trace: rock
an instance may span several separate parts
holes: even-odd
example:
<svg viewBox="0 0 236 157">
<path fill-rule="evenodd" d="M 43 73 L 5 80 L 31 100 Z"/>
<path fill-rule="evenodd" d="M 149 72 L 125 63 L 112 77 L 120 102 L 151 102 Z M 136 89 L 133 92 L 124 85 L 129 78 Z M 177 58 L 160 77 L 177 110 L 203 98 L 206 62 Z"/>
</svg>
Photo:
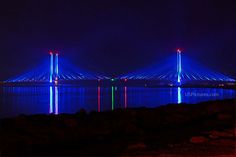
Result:
<svg viewBox="0 0 236 157">
<path fill-rule="evenodd" d="M 208 139 L 202 136 L 195 136 L 191 138 L 190 141 L 192 143 L 203 143 L 208 141 Z"/>
<path fill-rule="evenodd" d="M 219 120 L 224 121 L 229 120 L 233 118 L 233 116 L 229 114 L 219 114 L 218 117 Z"/>
<path fill-rule="evenodd" d="M 232 134 L 229 132 L 223 131 L 225 132 L 219 131 L 218 131 L 212 130 L 214 131 L 210 131 L 210 135 L 216 137 L 234 137 L 234 134 Z"/>
<path fill-rule="evenodd" d="M 218 136 L 210 134 L 209 137 L 212 139 L 217 139 L 218 137 Z"/>
<path fill-rule="evenodd" d="M 77 119 L 68 118 L 64 120 L 65 125 L 69 127 L 76 127 L 78 124 L 76 120 Z"/>
<path fill-rule="evenodd" d="M 140 142 L 140 143 L 133 144 L 128 146 L 128 149 L 145 149 L 147 146 L 143 143 Z"/>
<path fill-rule="evenodd" d="M 19 126 L 24 127 L 28 125 L 28 122 L 26 116 L 22 115 L 21 115 L 15 118 L 15 125 Z"/>
<path fill-rule="evenodd" d="M 223 148 L 223 147 L 234 148 L 235 146 L 235 141 L 232 139 L 218 139 L 210 141 L 209 142 L 208 144 L 212 146 L 217 146 Z"/>
<path fill-rule="evenodd" d="M 131 123 L 130 123 L 126 125 L 125 129 L 125 133 L 128 134 L 139 134 L 143 131 L 142 130 L 133 124 Z"/>
</svg>

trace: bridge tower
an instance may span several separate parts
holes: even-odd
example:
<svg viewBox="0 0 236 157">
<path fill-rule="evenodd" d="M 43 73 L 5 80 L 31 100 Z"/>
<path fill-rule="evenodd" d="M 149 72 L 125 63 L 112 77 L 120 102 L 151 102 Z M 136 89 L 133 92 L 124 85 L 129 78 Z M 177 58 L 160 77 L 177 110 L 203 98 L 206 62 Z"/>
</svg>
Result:
<svg viewBox="0 0 236 157">
<path fill-rule="evenodd" d="M 59 70 L 58 63 L 58 55 L 59 57 L 58 51 L 49 51 L 50 57 L 50 77 L 49 79 L 50 83 L 57 83 L 58 79 Z"/>
<path fill-rule="evenodd" d="M 181 54 L 181 50 L 179 49 L 177 49 L 177 79 L 178 85 L 181 85 L 181 77 L 182 67 Z"/>
</svg>

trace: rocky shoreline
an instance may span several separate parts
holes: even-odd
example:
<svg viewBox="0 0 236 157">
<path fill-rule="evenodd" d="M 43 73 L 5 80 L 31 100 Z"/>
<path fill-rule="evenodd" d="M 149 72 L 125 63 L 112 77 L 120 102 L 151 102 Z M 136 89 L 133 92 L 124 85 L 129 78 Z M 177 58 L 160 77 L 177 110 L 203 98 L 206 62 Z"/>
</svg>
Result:
<svg viewBox="0 0 236 157">
<path fill-rule="evenodd" d="M 155 108 L 119 109 L 112 111 L 98 113 L 94 112 L 86 113 L 86 111 L 82 110 L 75 114 L 45 115 L 33 115 L 29 116 L 21 115 L 14 118 L 0 119 L 1 124 L 0 145 L 1 156 L 223 156 L 235 156 L 236 144 L 236 130 L 235 123 L 236 99 L 229 99 L 231 100 L 212 101 L 195 104 L 171 104 Z"/>
</svg>

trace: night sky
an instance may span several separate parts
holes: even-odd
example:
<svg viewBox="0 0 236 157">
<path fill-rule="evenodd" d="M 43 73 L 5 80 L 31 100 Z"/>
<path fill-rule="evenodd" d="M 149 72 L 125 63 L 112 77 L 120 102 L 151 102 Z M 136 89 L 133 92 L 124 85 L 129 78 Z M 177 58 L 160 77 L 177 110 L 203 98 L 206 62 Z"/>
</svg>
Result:
<svg viewBox="0 0 236 157">
<path fill-rule="evenodd" d="M 60 51 L 60 56 L 67 59 L 77 66 L 90 71 L 105 73 L 109 76 L 115 76 L 133 71 L 155 63 L 156 64 L 174 54 L 177 47 L 183 48 L 184 52 L 187 56 L 211 69 L 236 78 L 236 4 L 235 0 L 221 0 L 218 2 L 215 0 L 188 0 L 184 1 L 178 0 L 169 1 L 147 0 L 140 1 L 130 0 L 86 0 L 82 1 L 76 0 L 10 0 L 1 1 L 0 8 L 0 80 L 5 80 L 11 77 L 27 71 L 48 59 L 48 49 L 56 49 Z"/>
</svg>

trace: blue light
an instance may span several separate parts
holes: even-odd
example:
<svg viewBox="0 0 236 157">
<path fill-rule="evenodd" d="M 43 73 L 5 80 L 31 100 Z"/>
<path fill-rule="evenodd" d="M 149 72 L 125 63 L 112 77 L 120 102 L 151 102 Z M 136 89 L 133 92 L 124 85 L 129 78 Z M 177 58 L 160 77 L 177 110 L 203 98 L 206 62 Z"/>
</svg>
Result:
<svg viewBox="0 0 236 157">
<path fill-rule="evenodd" d="M 58 110 L 58 87 L 56 86 L 54 87 L 50 86 L 50 104 L 49 113 L 52 114 L 53 113 L 57 115 L 59 111 Z"/>
<path fill-rule="evenodd" d="M 182 88 L 178 87 L 178 103 L 179 105 L 182 101 L 181 93 L 181 89 Z"/>
<path fill-rule="evenodd" d="M 181 56 L 181 52 L 178 48 L 177 53 L 177 73 L 178 77 L 177 75 L 178 79 L 178 81 L 177 79 L 178 83 L 181 83 L 181 73 L 182 69 Z"/>
<path fill-rule="evenodd" d="M 58 112 L 58 88 L 59 87 L 55 86 L 55 113 L 57 116 Z"/>
<path fill-rule="evenodd" d="M 53 55 L 54 54 L 50 53 L 50 83 L 52 83 L 53 71 Z"/>
<path fill-rule="evenodd" d="M 161 64 L 151 66 L 148 68 L 139 70 L 139 71 L 132 73 L 116 78 L 111 79 L 108 77 L 91 73 L 84 71 L 77 67 L 72 65 L 67 61 L 67 62 L 63 59 L 59 59 L 59 55 L 56 53 L 50 52 L 50 65 L 48 65 L 48 60 L 46 63 L 39 66 L 24 74 L 10 79 L 3 82 L 48 82 L 52 83 L 58 80 L 58 79 L 63 80 L 86 80 L 109 79 L 115 81 L 116 79 L 143 80 L 165 80 L 177 83 L 178 86 L 184 83 L 182 82 L 201 81 L 230 81 L 235 82 L 235 80 L 229 77 L 214 71 L 208 69 L 192 61 L 185 56 L 181 56 L 181 52 L 179 49 L 177 52 L 177 65 L 176 62 L 176 56 L 174 55 L 166 60 Z M 60 66 L 60 76 L 59 73 L 59 64 Z M 48 66 L 51 66 L 49 71 Z M 184 69 L 181 68 L 184 67 Z"/>
<path fill-rule="evenodd" d="M 50 86 L 50 107 L 49 112 L 50 114 L 53 113 L 53 93 L 52 86 Z"/>
<path fill-rule="evenodd" d="M 56 67 L 55 72 L 57 76 L 59 72 L 58 65 L 58 54 L 56 54 L 55 61 L 55 69 Z"/>
</svg>

